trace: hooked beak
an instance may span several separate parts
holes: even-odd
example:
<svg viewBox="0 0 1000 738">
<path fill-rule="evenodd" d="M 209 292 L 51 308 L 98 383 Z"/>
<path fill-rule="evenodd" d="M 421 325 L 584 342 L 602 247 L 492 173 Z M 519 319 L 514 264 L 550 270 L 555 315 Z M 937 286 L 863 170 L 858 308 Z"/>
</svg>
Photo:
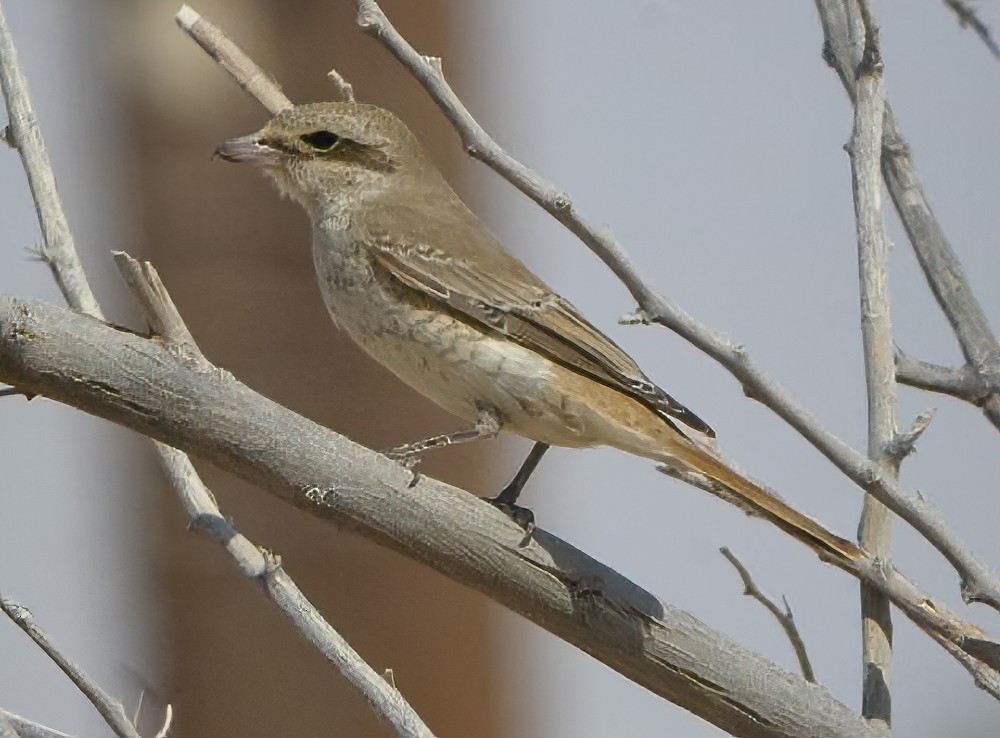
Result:
<svg viewBox="0 0 1000 738">
<path fill-rule="evenodd" d="M 217 147 L 213 156 L 218 156 L 229 162 L 246 163 L 257 166 L 276 166 L 281 152 L 277 149 L 269 146 L 261 141 L 256 133 L 227 140 Z"/>
</svg>

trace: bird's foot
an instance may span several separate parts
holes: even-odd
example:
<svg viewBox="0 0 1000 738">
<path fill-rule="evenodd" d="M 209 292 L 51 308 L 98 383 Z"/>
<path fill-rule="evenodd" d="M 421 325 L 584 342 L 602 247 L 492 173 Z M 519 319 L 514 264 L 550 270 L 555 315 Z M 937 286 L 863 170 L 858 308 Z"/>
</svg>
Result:
<svg viewBox="0 0 1000 738">
<path fill-rule="evenodd" d="M 412 471 L 422 460 L 422 450 L 417 450 L 413 448 L 411 444 L 398 445 L 382 451 L 382 454 L 391 460 Z"/>
<path fill-rule="evenodd" d="M 535 517 L 533 512 L 529 509 L 504 500 L 504 494 L 502 493 L 493 498 L 481 498 L 505 514 L 527 533 L 528 538 L 532 534 L 535 528 Z"/>
</svg>

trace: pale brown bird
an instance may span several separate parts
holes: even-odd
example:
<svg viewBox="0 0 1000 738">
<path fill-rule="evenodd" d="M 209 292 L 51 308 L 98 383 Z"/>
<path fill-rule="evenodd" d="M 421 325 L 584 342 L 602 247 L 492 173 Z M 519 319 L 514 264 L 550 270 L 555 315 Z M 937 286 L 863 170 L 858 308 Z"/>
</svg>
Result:
<svg viewBox="0 0 1000 738">
<path fill-rule="evenodd" d="M 215 152 L 225 160 L 260 165 L 282 192 L 306 208 L 312 222 L 313 255 L 322 293 L 333 320 L 374 358 L 410 386 L 476 428 L 397 447 L 389 455 L 402 460 L 411 460 L 427 449 L 496 435 L 502 428 L 537 442 L 512 483 L 493 502 L 525 522 L 525 511 L 515 505 L 520 490 L 549 445 L 587 447 L 607 445 L 657 461 L 678 464 L 720 483 L 756 513 L 765 515 L 799 537 L 839 551 L 855 548 L 733 470 L 716 453 L 712 428 L 648 379 L 634 360 L 506 250 L 454 192 L 408 128 L 391 112 L 372 105 L 335 102 L 299 105 L 278 114 L 258 132 L 226 141 Z"/>
</svg>

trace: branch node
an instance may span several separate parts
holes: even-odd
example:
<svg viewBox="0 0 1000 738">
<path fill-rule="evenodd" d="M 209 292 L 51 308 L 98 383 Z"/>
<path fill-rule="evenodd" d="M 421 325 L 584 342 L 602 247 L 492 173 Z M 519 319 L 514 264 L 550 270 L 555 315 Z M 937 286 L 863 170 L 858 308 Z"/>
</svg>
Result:
<svg viewBox="0 0 1000 738">
<path fill-rule="evenodd" d="M 382 675 L 385 680 L 393 689 L 398 689 L 395 682 L 394 677 L 394 673 L 392 668 L 386 668 Z"/>
<path fill-rule="evenodd" d="M 427 55 L 421 55 L 423 62 L 432 69 L 439 78 L 444 78 L 442 57 Z"/>
<path fill-rule="evenodd" d="M 29 261 L 36 261 L 47 265 L 51 265 L 51 261 L 44 247 L 44 243 L 35 243 L 33 246 L 24 247 L 28 255 L 27 257 Z"/>
<path fill-rule="evenodd" d="M 260 576 L 266 579 L 271 578 L 282 566 L 282 558 L 279 554 L 263 546 L 256 546 L 256 548 L 263 558 L 264 562 L 263 569 Z"/>
<path fill-rule="evenodd" d="M 896 461 L 900 462 L 914 452 L 916 443 L 932 421 L 936 412 L 936 408 L 930 408 L 916 416 L 907 431 L 902 433 L 896 432 L 887 450 L 890 457 Z"/>
<path fill-rule="evenodd" d="M 550 196 L 550 207 L 555 211 L 561 214 L 569 213 L 573 207 L 572 201 L 566 192 L 561 193 L 552 193 Z"/>
<path fill-rule="evenodd" d="M 16 144 L 12 128 L 6 124 L 0 133 L 0 137 L 7 146 L 12 149 L 17 149 Z"/>
<path fill-rule="evenodd" d="M 344 102 L 353 103 L 356 101 L 353 85 L 342 76 L 337 69 L 334 68 L 328 71 L 327 76 L 330 81 L 335 87 Z"/>
<path fill-rule="evenodd" d="M 632 326 L 635 325 L 642 325 L 646 326 L 650 325 L 652 321 L 649 315 L 643 308 L 639 307 L 635 311 L 623 315 L 617 320 L 620 325 Z"/>
<path fill-rule="evenodd" d="M 367 34 L 377 36 L 381 35 L 382 27 L 378 14 L 372 11 L 362 11 L 357 18 L 357 23 L 362 30 Z"/>
</svg>

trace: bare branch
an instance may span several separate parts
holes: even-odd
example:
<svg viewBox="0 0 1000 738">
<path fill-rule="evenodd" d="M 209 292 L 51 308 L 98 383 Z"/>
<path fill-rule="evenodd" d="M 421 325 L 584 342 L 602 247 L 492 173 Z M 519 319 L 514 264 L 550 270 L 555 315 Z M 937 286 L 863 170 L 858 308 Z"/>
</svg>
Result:
<svg viewBox="0 0 1000 738">
<path fill-rule="evenodd" d="M 1000 702 L 1000 674 L 964 652 L 953 644 L 936 636 L 931 636 L 965 668 L 972 677 L 976 686 Z"/>
<path fill-rule="evenodd" d="M 227 550 L 245 575 L 260 582 L 267 596 L 278 605 L 295 626 L 341 673 L 368 701 L 378 716 L 390 724 L 400 738 L 433 738 L 433 734 L 401 694 L 368 665 L 323 617 L 280 566 L 280 558 L 255 545 L 242 535 L 223 517 L 212 494 L 199 477 L 186 455 L 172 447 L 156 442 L 163 469 L 177 492 L 194 529 L 214 539 Z M 139 262 L 123 252 L 115 252 L 114 258 L 121 273 L 140 303 L 151 325 L 172 346 L 182 347 L 204 372 L 214 370 L 200 352 L 155 269 L 147 262 Z"/>
<path fill-rule="evenodd" d="M 880 166 L 883 134 L 884 92 L 878 30 L 871 16 L 867 0 L 860 0 L 859 4 L 865 33 L 865 41 L 859 76 L 852 136 L 847 148 L 850 154 L 858 249 L 861 313 L 868 405 L 868 456 L 894 482 L 898 477 L 898 460 L 895 454 L 897 403 L 889 283 L 889 250 L 883 222 Z M 890 603 L 887 597 L 875 587 L 862 582 L 861 595 L 863 669 L 862 716 L 888 729 L 891 721 L 892 625 Z M 891 512 L 882 504 L 866 493 L 858 531 L 859 544 L 879 562 L 891 561 Z"/>
<path fill-rule="evenodd" d="M 1000 612 L 1000 579 L 972 554 L 927 501 L 907 494 L 873 462 L 824 428 L 811 413 L 794 401 L 788 393 L 766 375 L 741 346 L 734 344 L 721 334 L 708 329 L 674 303 L 648 286 L 621 246 L 606 229 L 597 227 L 580 216 L 567 196 L 501 149 L 473 118 L 444 79 L 439 65 L 431 64 L 396 31 L 374 0 L 356 0 L 360 26 L 383 43 L 425 88 L 461 136 L 467 152 L 487 164 L 561 222 L 610 267 L 637 300 L 642 315 L 665 326 L 720 363 L 742 383 L 746 395 L 766 405 L 802 435 L 850 479 L 916 529 L 952 564 L 961 579 L 961 592 L 966 601 L 984 602 Z"/>
<path fill-rule="evenodd" d="M 0 609 L 46 653 L 88 699 L 114 733 L 121 738 L 141 738 L 139 734 L 128 718 L 122 704 L 108 694 L 77 665 L 61 653 L 46 633 L 40 628 L 27 608 L 0 596 Z"/>
<path fill-rule="evenodd" d="M 27 83 L 18 64 L 16 51 L 3 12 L 0 7 L 0 83 L 9 120 L 5 139 L 19 152 L 34 201 L 43 239 L 42 253 L 67 301 L 73 309 L 97 317 L 103 316 L 86 279 L 61 202 L 51 164 L 31 101 Z"/>
<path fill-rule="evenodd" d="M 953 330 L 968 364 L 992 388 L 991 394 L 982 404 L 984 414 L 1000 430 L 1000 346 L 970 286 L 958 257 L 935 217 L 916 171 L 911 152 L 898 128 L 890 106 L 886 104 L 884 116 L 884 144 L 882 170 L 884 180 L 930 288 Z M 861 60 L 857 40 L 862 33 L 856 0 L 815 0 L 824 33 L 824 57 L 837 73 L 851 101 L 857 97 L 857 68 Z"/>
<path fill-rule="evenodd" d="M 718 646 L 689 642 L 681 654 L 660 639 L 682 625 L 674 612 L 612 571 L 541 530 L 525 542 L 522 529 L 498 511 L 466 493 L 421 475 L 415 486 L 407 469 L 254 393 L 225 372 L 193 364 L 162 343 L 91 320 L 41 302 L 0 297 L 0 378 L 134 429 L 208 460 L 316 515 L 344 525 L 474 587 L 604 661 L 638 683 L 712 720 L 736 718 L 731 709 L 717 706 L 718 691 L 691 684 L 691 668 L 713 682 L 722 677 L 735 695 L 745 661 L 720 663 Z M 957 617 L 890 566 L 863 555 L 838 557 L 816 544 L 824 559 L 879 588 L 918 626 L 938 634 L 993 668 L 1000 668 L 1000 645 L 981 629 Z M 770 711 L 773 694 L 752 696 L 756 710 Z M 739 646 L 731 644 L 724 649 L 728 657 Z M 109 354 L 120 358 L 113 363 L 104 360 Z"/>
<path fill-rule="evenodd" d="M 747 569 L 727 547 L 721 547 L 720 551 L 734 567 L 741 577 L 744 587 L 744 595 L 751 597 L 759 602 L 774 616 L 785 632 L 793 648 L 805 679 L 811 682 L 817 682 L 806 649 L 805 644 L 795 624 L 793 615 L 786 598 L 784 602 L 784 610 L 762 592 L 756 585 Z"/>
<path fill-rule="evenodd" d="M 178 26 L 227 71 L 231 74 L 242 88 L 274 114 L 293 106 L 291 102 L 284 94 L 277 83 L 253 61 L 216 26 L 202 17 L 188 5 L 183 5 L 174 17 Z"/>
<path fill-rule="evenodd" d="M 18 734 L 17 734 L 11 721 L 7 719 L 6 715 L 0 710 L 0 738 L 19 738 Z"/>
<path fill-rule="evenodd" d="M 992 384 L 968 365 L 961 367 L 946 367 L 921 360 L 897 350 L 895 359 L 896 365 L 896 374 L 898 382 L 920 389 L 952 396 L 966 401 L 978 406 L 983 406 L 992 397 L 1000 393 L 1000 385 Z"/>
<path fill-rule="evenodd" d="M 1000 46 L 994 37 L 991 30 L 978 16 L 970 0 L 944 0 L 945 4 L 954 11 L 962 27 L 971 27 L 994 57 L 1000 60 Z"/>
<path fill-rule="evenodd" d="M 70 735 L 53 729 L 10 712 L 0 709 L 0 718 L 4 719 L 12 728 L 15 731 L 14 738 L 73 738 Z M 4 734 L 0 731 L 0 738 L 4 738 Z"/>
<path fill-rule="evenodd" d="M 541 529 L 525 542 L 523 530 L 501 512 L 472 495 L 422 475 L 414 486 L 405 468 L 257 394 L 225 372 L 195 364 L 167 345 L 40 302 L 0 298 L 0 378 L 34 389 L 41 383 L 47 396 L 123 424 L 230 471 L 310 513 L 428 565 L 456 581 L 471 586 L 601 660 L 631 680 L 737 735 L 776 736 L 789 734 L 878 735 L 860 717 L 821 688 L 787 672 L 643 590 L 608 568 Z M 969 640 L 991 644 L 989 635 L 950 614 L 893 572 L 869 572 L 868 576 L 882 577 L 886 587 L 909 587 L 900 593 L 923 628 L 928 626 L 959 647 Z M 96 358 L 116 355 L 114 363 Z"/>
</svg>

